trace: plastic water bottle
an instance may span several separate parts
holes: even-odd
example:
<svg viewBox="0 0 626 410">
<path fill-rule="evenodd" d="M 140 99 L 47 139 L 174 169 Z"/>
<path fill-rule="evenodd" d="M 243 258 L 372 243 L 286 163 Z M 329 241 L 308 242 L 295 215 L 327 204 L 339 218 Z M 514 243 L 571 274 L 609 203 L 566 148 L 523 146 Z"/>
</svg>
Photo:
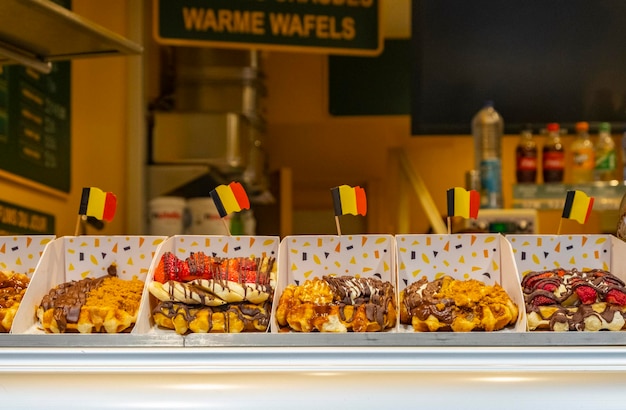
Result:
<svg viewBox="0 0 626 410">
<path fill-rule="evenodd" d="M 504 122 L 501 116 L 495 109 L 492 101 L 487 101 L 484 106 L 472 119 L 472 132 L 474 140 L 475 156 L 475 169 L 480 170 L 481 204 L 481 208 L 503 208 L 502 187 L 502 160 L 501 143 L 504 126 Z"/>
</svg>

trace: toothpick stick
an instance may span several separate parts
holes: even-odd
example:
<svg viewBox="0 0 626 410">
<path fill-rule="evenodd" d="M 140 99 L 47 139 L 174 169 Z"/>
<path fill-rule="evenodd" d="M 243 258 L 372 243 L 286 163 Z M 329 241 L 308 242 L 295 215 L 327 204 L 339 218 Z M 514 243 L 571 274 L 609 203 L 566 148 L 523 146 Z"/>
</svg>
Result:
<svg viewBox="0 0 626 410">
<path fill-rule="evenodd" d="M 557 235 L 560 235 L 561 231 L 562 224 L 563 222 L 563 218 L 561 218 L 559 222 L 558 230 L 557 231 Z"/>
<path fill-rule="evenodd" d="M 449 215 L 447 218 L 447 233 L 450 234 L 451 234 L 451 218 Z"/>
<path fill-rule="evenodd" d="M 82 215 L 79 214 L 77 220 L 75 228 L 75 231 L 74 236 L 79 236 L 80 232 L 80 230 L 82 219 Z"/>
<path fill-rule="evenodd" d="M 228 236 L 231 236 L 231 232 L 227 222 L 226 222 L 225 218 L 221 218 L 227 232 Z"/>
<path fill-rule="evenodd" d="M 335 216 L 335 220 L 337 229 L 338 235 L 341 236 L 341 230 L 339 221 L 339 217 L 337 216 Z"/>
</svg>

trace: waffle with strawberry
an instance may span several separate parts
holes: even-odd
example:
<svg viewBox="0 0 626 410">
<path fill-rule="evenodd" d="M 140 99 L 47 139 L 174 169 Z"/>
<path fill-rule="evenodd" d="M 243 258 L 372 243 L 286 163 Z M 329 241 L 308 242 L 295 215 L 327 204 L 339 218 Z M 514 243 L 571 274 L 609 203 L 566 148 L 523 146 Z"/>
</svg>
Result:
<svg viewBox="0 0 626 410">
<path fill-rule="evenodd" d="M 608 271 L 597 269 L 582 272 L 575 269 L 568 270 L 559 268 L 553 270 L 530 272 L 525 275 L 521 282 L 525 300 L 529 330 L 576 331 L 621 330 L 626 327 L 626 288 L 623 281 Z"/>
<path fill-rule="evenodd" d="M 269 320 L 263 319 L 267 303 L 271 308 L 271 304 L 276 275 L 273 257 L 255 258 L 224 258 L 209 256 L 202 252 L 192 252 L 185 259 L 181 259 L 171 252 L 164 252 L 154 273 L 153 281 L 149 283 L 148 288 L 151 295 L 160 302 L 153 309 L 153 319 L 159 327 L 173 329 L 180 334 L 191 332 L 217 332 L 266 331 Z M 184 316 L 177 312 L 185 312 Z"/>
</svg>

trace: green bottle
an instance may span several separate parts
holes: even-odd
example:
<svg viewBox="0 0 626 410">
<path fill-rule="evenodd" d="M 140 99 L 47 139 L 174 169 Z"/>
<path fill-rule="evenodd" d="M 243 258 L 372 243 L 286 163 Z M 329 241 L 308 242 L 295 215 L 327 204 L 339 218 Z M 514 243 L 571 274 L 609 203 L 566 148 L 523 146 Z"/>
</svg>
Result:
<svg viewBox="0 0 626 410">
<path fill-rule="evenodd" d="M 611 134 L 611 128 L 609 123 L 604 122 L 600 124 L 598 134 L 598 139 L 595 145 L 595 157 L 594 180 L 597 181 L 610 181 L 615 179 L 616 165 L 616 155 L 615 144 Z"/>
</svg>

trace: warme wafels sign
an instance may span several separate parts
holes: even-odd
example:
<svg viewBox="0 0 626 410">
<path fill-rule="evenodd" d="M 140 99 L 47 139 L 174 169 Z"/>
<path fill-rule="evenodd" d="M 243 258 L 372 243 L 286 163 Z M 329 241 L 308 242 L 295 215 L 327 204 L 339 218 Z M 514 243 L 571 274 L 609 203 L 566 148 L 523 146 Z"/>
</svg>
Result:
<svg viewBox="0 0 626 410">
<path fill-rule="evenodd" d="M 377 55 L 382 51 L 383 43 L 380 14 L 381 0 L 154 0 L 154 36 L 157 42 L 166 45 L 267 49 L 276 50 L 351 55 Z"/>
</svg>

